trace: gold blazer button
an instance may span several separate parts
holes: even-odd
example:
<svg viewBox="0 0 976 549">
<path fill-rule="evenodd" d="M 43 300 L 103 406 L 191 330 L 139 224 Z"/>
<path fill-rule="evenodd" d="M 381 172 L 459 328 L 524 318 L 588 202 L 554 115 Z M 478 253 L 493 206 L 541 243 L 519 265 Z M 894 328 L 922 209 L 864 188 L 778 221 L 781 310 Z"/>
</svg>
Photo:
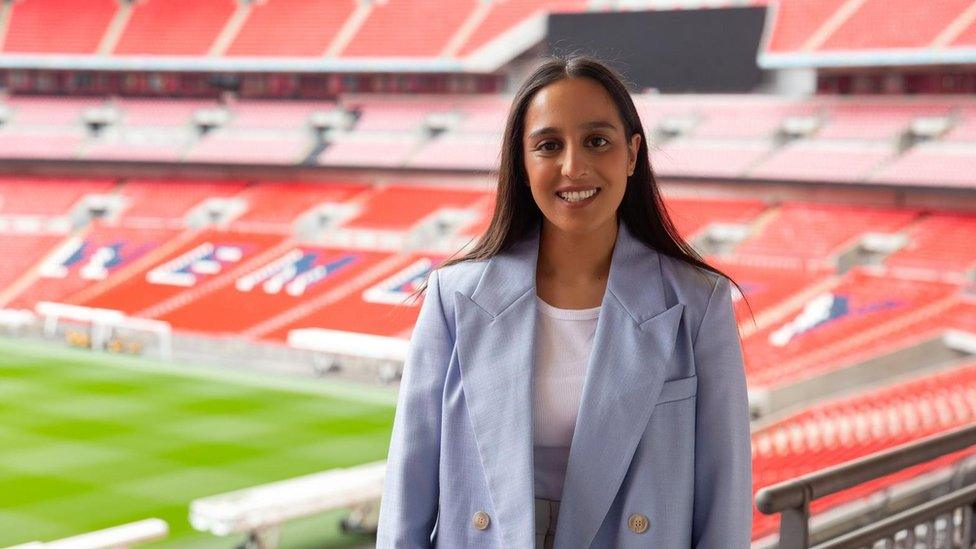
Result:
<svg viewBox="0 0 976 549">
<path fill-rule="evenodd" d="M 473 516 L 473 523 L 474 527 L 480 530 L 485 530 L 489 526 L 490 520 L 489 516 L 486 512 L 482 511 L 477 511 Z"/>
<path fill-rule="evenodd" d="M 649 519 L 644 515 L 637 513 L 635 513 L 629 516 L 628 524 L 631 531 L 638 534 L 644 533 L 649 528 Z"/>
</svg>

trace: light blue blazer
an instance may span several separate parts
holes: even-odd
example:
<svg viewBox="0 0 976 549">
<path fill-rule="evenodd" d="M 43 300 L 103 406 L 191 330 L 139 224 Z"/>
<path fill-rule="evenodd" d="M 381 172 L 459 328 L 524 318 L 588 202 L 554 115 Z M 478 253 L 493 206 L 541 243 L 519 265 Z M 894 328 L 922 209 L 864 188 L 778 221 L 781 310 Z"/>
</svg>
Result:
<svg viewBox="0 0 976 549">
<path fill-rule="evenodd" d="M 555 548 L 742 549 L 750 545 L 752 515 L 751 443 L 745 374 L 728 279 L 693 268 L 647 247 L 620 222 L 571 446 L 555 538 Z M 537 226 L 530 236 L 488 260 L 460 263 L 432 272 L 403 370 L 379 516 L 377 547 L 530 548 L 534 546 L 532 399 L 533 342 L 536 316 L 535 277 L 540 235 Z M 649 527 L 637 534 L 627 524 L 632 513 L 647 516 Z M 477 528 L 474 517 L 480 511 L 488 514 L 488 527 Z"/>
</svg>

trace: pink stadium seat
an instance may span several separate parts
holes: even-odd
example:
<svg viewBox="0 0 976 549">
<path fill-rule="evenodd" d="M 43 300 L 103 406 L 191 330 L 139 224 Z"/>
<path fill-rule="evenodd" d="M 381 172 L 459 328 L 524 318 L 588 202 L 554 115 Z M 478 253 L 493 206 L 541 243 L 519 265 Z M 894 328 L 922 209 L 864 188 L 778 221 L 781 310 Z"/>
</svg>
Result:
<svg viewBox="0 0 976 549">
<path fill-rule="evenodd" d="M 80 156 L 85 159 L 92 160 L 144 161 L 159 162 L 177 162 L 182 158 L 184 144 L 179 142 L 161 143 L 155 143 L 143 140 L 129 140 L 124 139 L 100 140 L 95 140 L 85 145 Z"/>
<path fill-rule="evenodd" d="M 741 176 L 751 166 L 769 153 L 772 147 L 771 142 L 761 141 L 720 141 L 686 139 L 664 143 L 660 151 L 652 149 L 650 153 L 652 166 L 657 174 L 667 176 L 720 177 L 732 178 Z"/>
<path fill-rule="evenodd" d="M 429 269 L 418 268 L 418 263 L 426 259 L 437 265 L 444 257 L 418 253 L 391 256 L 384 264 L 387 268 L 379 270 L 374 276 L 363 280 L 331 299 L 323 299 L 306 307 L 298 307 L 255 331 L 250 335 L 271 341 L 285 342 L 291 329 L 319 328 L 393 337 L 408 339 L 423 301 L 423 295 L 414 302 L 407 299 L 410 293 L 426 280 Z"/>
<path fill-rule="evenodd" d="M 784 0 L 771 4 L 770 9 L 774 10 L 775 17 L 772 25 L 765 31 L 769 37 L 765 50 L 774 53 L 799 51 L 810 38 L 813 33 L 823 25 L 847 0 Z"/>
<path fill-rule="evenodd" d="M 820 403 L 764 426 L 752 434 L 754 492 L 761 488 L 804 474 L 824 469 L 900 445 L 971 424 L 976 418 L 976 362 L 931 374 L 921 374 L 913 379 L 877 389 Z M 973 454 L 976 449 L 969 448 L 904 470 L 815 501 L 811 506 L 812 513 L 816 514 L 950 464 Z M 779 517 L 762 514 L 755 509 L 753 535 L 756 539 L 778 530 Z"/>
<path fill-rule="evenodd" d="M 927 48 L 935 38 L 967 8 L 973 3 L 968 0 L 940 0 L 936 2 L 919 2 L 912 0 L 866 0 L 827 38 L 819 49 L 824 50 L 849 50 L 907 48 Z"/>
<path fill-rule="evenodd" d="M 232 227 L 242 230 L 268 230 L 289 231 L 292 224 L 300 214 L 323 202 L 344 202 L 356 195 L 368 192 L 370 185 L 365 183 L 339 183 L 335 182 L 317 183 L 285 182 L 263 182 L 253 185 L 236 196 L 245 200 L 249 209 L 232 223 Z"/>
<path fill-rule="evenodd" d="M 13 297 L 10 286 L 24 276 L 29 275 L 31 269 L 35 267 L 42 259 L 68 236 L 60 234 L 0 233 L 0 308 L 6 308 L 7 304 Z"/>
<path fill-rule="evenodd" d="M 901 229 L 917 217 L 918 213 L 912 210 L 901 210 L 836 204 L 792 203 L 783 203 L 778 215 L 762 227 L 761 232 L 748 238 L 736 248 L 734 255 L 744 258 L 751 256 L 770 258 L 791 258 L 814 263 L 828 261 L 831 256 L 855 244 L 865 232 L 891 232 Z"/>
<path fill-rule="evenodd" d="M 926 186 L 938 185 L 970 189 L 976 188 L 976 146 L 968 143 L 949 143 L 929 142 L 911 148 L 901 156 L 872 175 L 870 181 L 881 183 Z"/>
<path fill-rule="evenodd" d="M 403 167 L 420 144 L 420 137 L 415 135 L 392 136 L 388 135 L 380 136 L 363 135 L 354 133 L 331 142 L 318 156 L 316 162 L 321 165 L 337 166 L 388 167 Z"/>
<path fill-rule="evenodd" d="M 383 252 L 339 249 L 296 244 L 282 249 L 276 254 L 237 273 L 219 286 L 184 303 L 175 302 L 146 310 L 144 314 L 169 322 L 176 328 L 197 332 L 235 335 L 297 307 L 305 307 L 318 300 L 328 301 L 356 293 L 347 285 L 391 255 Z M 357 318 L 363 319 L 365 311 L 348 312 Z M 234 315 L 225 314 L 229 310 L 235 310 Z"/>
<path fill-rule="evenodd" d="M 462 169 L 475 169 L 482 170 L 497 169 L 501 150 L 501 136 L 496 134 L 453 134 L 447 133 L 441 135 L 425 144 L 409 158 L 406 166 L 420 168 Z"/>
<path fill-rule="evenodd" d="M 117 0 L 21 0 L 11 3 L 11 14 L 3 47 L 4 53 L 39 53 L 94 54 L 109 24 L 119 7 Z"/>
<path fill-rule="evenodd" d="M 430 113 L 450 110 L 453 106 L 447 103 L 442 99 L 431 99 L 428 95 L 417 98 L 369 97 L 356 96 L 347 99 L 343 102 L 346 107 L 361 109 L 361 113 L 355 127 L 355 131 L 392 131 L 407 132 L 419 130 L 423 122 Z"/>
<path fill-rule="evenodd" d="M 734 258 L 708 257 L 707 261 L 727 274 L 741 286 L 749 304 L 739 296 L 735 290 L 733 302 L 739 325 L 750 325 L 753 321 L 753 315 L 757 316 L 812 285 L 823 281 L 832 273 L 828 268 L 814 269 L 804 269 L 791 266 L 755 264 L 744 262 L 736 262 Z"/>
<path fill-rule="evenodd" d="M 85 194 L 110 192 L 115 185 L 115 181 L 94 179 L 80 179 L 74 180 L 55 178 L 10 177 L 0 179 L 0 215 L 25 215 L 54 216 L 67 215 L 71 209 Z"/>
<path fill-rule="evenodd" d="M 206 135 L 185 154 L 184 161 L 191 162 L 261 164 L 296 164 L 302 161 L 309 152 L 313 144 L 311 136 L 303 132 L 294 131 L 265 133 L 225 130 Z"/>
<path fill-rule="evenodd" d="M 33 308 L 36 303 L 42 301 L 60 301 L 83 289 L 117 274 L 124 269 L 131 268 L 133 264 L 152 250 L 164 244 L 179 233 L 179 229 L 155 228 L 137 228 L 106 225 L 96 221 L 93 225 L 62 241 L 55 250 L 57 255 L 47 258 L 35 274 L 34 282 L 21 292 L 6 306 L 17 308 Z"/>
<path fill-rule="evenodd" d="M 788 116 L 807 116 L 817 114 L 818 108 L 815 104 L 802 102 L 785 102 L 774 96 L 761 95 L 756 97 L 718 97 L 711 101 L 699 101 L 699 112 L 701 119 L 692 132 L 695 138 L 739 139 L 762 138 L 772 138 Z"/>
<path fill-rule="evenodd" d="M 772 387 L 794 383 L 850 364 L 851 350 L 865 343 L 870 333 L 881 338 L 892 329 L 888 322 L 907 323 L 931 315 L 931 308 L 960 291 L 957 285 L 949 283 L 903 279 L 874 274 L 862 268 L 855 268 L 844 275 L 829 289 L 792 309 L 783 319 L 744 338 L 743 343 L 747 375 L 751 388 Z"/>
<path fill-rule="evenodd" d="M 79 128 L 67 128 L 50 131 L 21 131 L 13 130 L 5 132 L 0 132 L 0 158 L 49 159 L 74 159 L 86 138 L 84 132 Z"/>
<path fill-rule="evenodd" d="M 360 214 L 344 224 L 344 228 L 404 231 L 409 230 L 414 224 L 441 208 L 465 208 L 473 206 L 484 198 L 486 192 L 474 188 L 391 185 L 375 188 L 363 205 L 364 209 Z"/>
<path fill-rule="evenodd" d="M 266 2 L 252 3 L 248 17 L 224 55 L 230 56 L 322 56 L 355 8 L 357 0 L 270 0 Z"/>
<path fill-rule="evenodd" d="M 251 100 L 238 100 L 229 106 L 232 116 L 228 127 L 239 128 L 260 128 L 299 129 L 307 126 L 311 113 L 318 111 L 331 111 L 335 106 L 334 102 L 324 101 Z"/>
<path fill-rule="evenodd" d="M 481 23 L 464 43 L 458 52 L 458 56 L 466 56 L 513 27 L 525 20 L 545 12 L 579 12 L 585 10 L 587 4 L 586 0 L 502 0 L 492 3 L 490 10 Z"/>
<path fill-rule="evenodd" d="M 271 255 L 276 255 L 276 247 L 284 241 L 280 234 L 256 234 L 208 229 L 200 231 L 186 231 L 150 253 L 137 270 L 126 270 L 123 274 L 94 285 L 67 298 L 69 303 L 120 310 L 126 313 L 139 315 L 144 310 L 176 296 L 191 300 L 195 294 L 227 283 L 239 269 L 248 268 L 249 262 L 260 261 Z"/>
<path fill-rule="evenodd" d="M 114 105 L 119 108 L 122 114 L 121 124 L 127 126 L 187 126 L 191 123 L 193 113 L 200 109 L 217 107 L 219 102 L 212 100 L 176 99 L 146 99 L 118 98 L 113 101 Z"/>
<path fill-rule="evenodd" d="M 122 222 L 130 222 L 152 220 L 180 221 L 191 209 L 210 197 L 226 197 L 234 195 L 246 187 L 246 183 L 234 181 L 227 182 L 164 180 L 130 180 L 121 187 L 120 194 L 126 198 L 126 206 L 121 215 Z"/>
<path fill-rule="evenodd" d="M 952 272 L 962 274 L 976 266 L 976 216 L 963 214 L 936 213 L 926 216 L 904 230 L 910 239 L 905 246 L 886 258 L 885 265 L 897 269 L 921 270 L 939 273 Z"/>
<path fill-rule="evenodd" d="M 951 103 L 944 101 L 889 101 L 884 99 L 864 100 L 850 100 L 842 98 L 833 101 L 826 98 L 823 101 L 826 110 L 825 124 L 815 136 L 819 139 L 840 139 L 887 140 L 893 139 L 906 130 L 914 118 L 922 116 L 948 116 L 951 111 Z"/>
<path fill-rule="evenodd" d="M 86 108 L 103 104 L 102 98 L 77 97 L 16 96 L 15 96 L 10 96 L 3 101 L 13 109 L 13 122 L 20 127 L 35 125 L 52 126 L 68 126 L 77 125 L 80 130 L 81 116 Z"/>
<path fill-rule="evenodd" d="M 131 16 L 113 52 L 118 55 L 206 55 L 237 5 L 236 0 L 211 0 L 204 2 L 196 0 L 144 0 L 133 4 Z"/>
<path fill-rule="evenodd" d="M 371 12 L 352 39 L 339 54 L 343 57 L 437 57 L 477 4 L 479 0 L 454 0 L 450 2 L 418 2 L 411 0 L 389 0 L 384 3 L 373 3 Z"/>
<path fill-rule="evenodd" d="M 761 200 L 749 199 L 721 199 L 694 197 L 669 196 L 665 198 L 665 203 L 671 218 L 679 232 L 686 239 L 696 238 L 698 232 L 713 223 L 747 223 L 767 208 Z"/>
<path fill-rule="evenodd" d="M 853 182 L 864 180 L 879 164 L 895 155 L 895 148 L 886 143 L 808 140 L 801 140 L 783 147 L 751 169 L 746 173 L 750 177 L 768 179 L 808 181 Z"/>
</svg>

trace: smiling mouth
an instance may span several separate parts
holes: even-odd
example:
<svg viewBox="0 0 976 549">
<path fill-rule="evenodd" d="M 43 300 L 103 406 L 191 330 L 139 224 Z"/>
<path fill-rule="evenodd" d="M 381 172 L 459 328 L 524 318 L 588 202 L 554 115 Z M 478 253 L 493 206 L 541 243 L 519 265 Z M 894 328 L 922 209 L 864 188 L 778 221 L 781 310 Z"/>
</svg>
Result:
<svg viewBox="0 0 976 549">
<path fill-rule="evenodd" d="M 588 191 L 584 191 L 565 193 L 555 193 L 555 195 L 565 202 L 572 204 L 585 202 L 598 195 L 601 190 L 599 187 Z"/>
</svg>

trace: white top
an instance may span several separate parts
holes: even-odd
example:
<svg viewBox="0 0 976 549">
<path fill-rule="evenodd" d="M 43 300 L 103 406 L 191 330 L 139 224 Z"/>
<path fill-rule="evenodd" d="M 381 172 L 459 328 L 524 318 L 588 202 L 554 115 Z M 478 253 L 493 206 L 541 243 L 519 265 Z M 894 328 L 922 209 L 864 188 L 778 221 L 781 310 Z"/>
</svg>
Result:
<svg viewBox="0 0 976 549">
<path fill-rule="evenodd" d="M 554 307 L 536 296 L 538 312 L 536 329 L 535 364 L 533 375 L 534 386 L 533 419 L 534 469 L 535 497 L 560 501 L 570 447 L 578 413 L 587 364 L 601 307 L 582 309 L 565 309 Z"/>
</svg>

